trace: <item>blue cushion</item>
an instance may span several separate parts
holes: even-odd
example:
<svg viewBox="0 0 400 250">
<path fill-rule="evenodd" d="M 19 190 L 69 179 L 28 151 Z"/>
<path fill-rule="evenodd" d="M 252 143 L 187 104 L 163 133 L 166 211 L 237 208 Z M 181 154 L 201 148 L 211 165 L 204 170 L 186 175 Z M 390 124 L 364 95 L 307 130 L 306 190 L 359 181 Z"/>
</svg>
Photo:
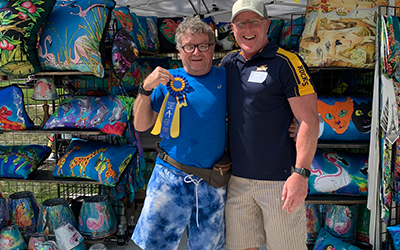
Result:
<svg viewBox="0 0 400 250">
<path fill-rule="evenodd" d="M 399 224 L 392 226 L 388 226 L 387 229 L 392 237 L 395 249 L 396 250 L 400 250 L 400 224 Z"/>
<path fill-rule="evenodd" d="M 313 249 L 317 250 L 330 249 L 337 249 L 356 250 L 361 250 L 361 249 L 349 243 L 344 242 L 341 240 L 332 236 L 323 228 L 322 227 L 319 233 L 315 244 Z"/>
<path fill-rule="evenodd" d="M 121 136 L 127 127 L 127 122 L 130 118 L 132 111 L 134 98 L 116 95 L 117 96 L 103 96 L 99 97 L 93 96 L 88 96 L 69 98 L 65 99 L 57 109 L 50 117 L 46 123 L 43 129 L 50 129 L 71 128 L 99 130 L 107 134 L 109 134 Z"/>
<path fill-rule="evenodd" d="M 89 179 L 97 181 L 105 185 L 114 187 L 122 174 L 134 156 L 137 148 L 133 145 L 113 145 L 104 142 L 90 141 L 86 141 L 79 139 L 72 140 L 65 153 L 58 162 L 53 172 L 53 176 L 58 177 L 71 177 Z"/>
<path fill-rule="evenodd" d="M 299 40 L 301 36 L 304 29 L 305 21 L 305 16 L 301 16 L 301 17 L 296 18 L 291 21 L 285 22 L 280 34 L 279 39 L 278 45 L 284 49 L 293 50 L 297 51 L 298 50 Z"/>
<path fill-rule="evenodd" d="M 0 89 L 0 130 L 12 131 L 28 129 L 33 128 L 34 124 L 30 119 L 25 109 L 23 91 L 16 85 L 11 85 Z"/>
<path fill-rule="evenodd" d="M 279 38 L 280 35 L 283 27 L 285 23 L 286 22 L 282 19 L 274 19 L 276 20 L 271 19 L 271 22 L 268 33 L 268 38 L 272 39 L 276 44 L 278 44 Z"/>
<path fill-rule="evenodd" d="M 55 3 L 55 0 L 35 1 L 3 0 L 0 5 L 0 26 L 2 27 L 0 43 L 0 70 L 3 74 L 8 75 L 23 76 L 33 74 L 41 70 L 38 59 L 36 46 L 37 44 L 37 35 L 43 23 L 48 16 L 50 14 Z"/>
<path fill-rule="evenodd" d="M 57 71 L 58 70 L 75 70 L 83 72 L 89 72 L 98 77 L 103 77 L 104 73 L 103 60 L 102 60 L 106 30 L 108 26 L 112 9 L 115 5 L 114 0 L 97 0 L 91 1 L 77 0 L 75 1 L 57 1 L 51 13 L 44 24 L 39 43 L 39 60 L 41 67 L 45 70 Z"/>
<path fill-rule="evenodd" d="M 27 179 L 29 174 L 35 170 L 48 157 L 52 151 L 50 147 L 42 145 L 22 145 L 6 146 L 0 145 L 0 177 L 18 178 L 22 178 Z"/>
<path fill-rule="evenodd" d="M 331 151 L 325 151 L 321 149 L 318 149 L 312 162 L 311 169 L 311 174 L 308 183 L 309 194 L 314 195 L 329 194 L 358 195 L 365 196 L 368 194 L 367 189 L 367 179 L 368 157 L 368 153 L 348 153 L 337 150 L 337 151 L 329 150 Z"/>
</svg>

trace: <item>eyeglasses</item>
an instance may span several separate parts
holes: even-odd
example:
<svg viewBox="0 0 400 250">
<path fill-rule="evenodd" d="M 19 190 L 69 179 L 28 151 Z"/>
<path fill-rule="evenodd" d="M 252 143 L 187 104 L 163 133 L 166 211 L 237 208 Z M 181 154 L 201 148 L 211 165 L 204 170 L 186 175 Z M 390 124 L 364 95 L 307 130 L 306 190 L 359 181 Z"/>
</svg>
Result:
<svg viewBox="0 0 400 250">
<path fill-rule="evenodd" d="M 189 53 L 193 53 L 195 49 L 195 48 L 199 48 L 197 49 L 201 52 L 205 52 L 208 51 L 213 44 L 198 44 L 196 45 L 189 45 L 181 46 L 184 51 L 184 52 Z"/>
<path fill-rule="evenodd" d="M 260 19 L 245 20 L 243 21 L 233 22 L 235 26 L 237 26 L 239 28 L 244 28 L 248 22 L 252 27 L 256 27 L 260 25 L 263 19 L 264 21 L 265 19 L 266 18 L 262 18 Z"/>
</svg>

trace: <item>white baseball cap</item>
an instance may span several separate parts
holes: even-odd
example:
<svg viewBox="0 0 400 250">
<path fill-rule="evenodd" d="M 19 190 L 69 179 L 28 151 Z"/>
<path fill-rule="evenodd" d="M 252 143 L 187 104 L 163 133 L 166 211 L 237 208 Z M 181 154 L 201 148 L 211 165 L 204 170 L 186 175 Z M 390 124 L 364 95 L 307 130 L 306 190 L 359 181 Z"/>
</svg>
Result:
<svg viewBox="0 0 400 250">
<path fill-rule="evenodd" d="M 239 0 L 234 3 L 234 4 L 232 8 L 232 13 L 231 22 L 233 21 L 236 16 L 242 12 L 247 11 L 252 11 L 263 17 L 268 18 L 267 10 L 262 0 Z"/>
</svg>

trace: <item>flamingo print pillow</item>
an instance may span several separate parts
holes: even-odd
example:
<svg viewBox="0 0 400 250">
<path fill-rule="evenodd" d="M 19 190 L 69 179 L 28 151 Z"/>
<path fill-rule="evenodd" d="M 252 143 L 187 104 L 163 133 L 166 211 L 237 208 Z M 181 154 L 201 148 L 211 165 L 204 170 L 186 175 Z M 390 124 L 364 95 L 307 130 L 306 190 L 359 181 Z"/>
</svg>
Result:
<svg viewBox="0 0 400 250">
<path fill-rule="evenodd" d="M 37 42 L 37 35 L 44 21 L 49 15 L 52 10 L 55 0 L 4 0 L 0 2 L 0 24 L 1 28 L 0 49 L 0 71 L 5 75 L 24 76 L 37 73 L 41 70 L 38 59 L 36 46 Z"/>
<path fill-rule="evenodd" d="M 84 96 L 64 99 L 57 109 L 51 116 L 45 124 L 44 129 L 58 129 L 67 128 L 95 130 L 99 130 L 107 134 L 122 136 L 127 127 L 127 122 L 131 117 L 133 106 L 134 98 L 120 95 L 111 95 L 109 96 Z"/>
<path fill-rule="evenodd" d="M 74 70 L 82 72 L 88 72 L 100 78 L 104 77 L 104 70 L 103 61 L 105 45 L 104 41 L 107 31 L 106 31 L 110 20 L 111 12 L 115 4 L 114 0 L 99 0 L 91 1 L 78 0 L 74 1 L 57 1 L 51 13 L 44 24 L 38 47 L 38 54 L 40 65 L 44 71 L 53 71 Z"/>
<path fill-rule="evenodd" d="M 369 141 L 370 135 L 372 112 L 372 98 L 365 96 L 349 97 L 343 96 L 339 97 L 323 96 L 319 96 L 318 99 L 319 129 L 318 141 Z"/>
<path fill-rule="evenodd" d="M 337 194 L 348 195 L 367 196 L 367 181 L 368 159 L 368 153 L 353 153 L 343 152 L 339 150 L 333 151 L 318 149 L 312 162 L 311 169 L 311 174 L 308 181 L 308 189 L 310 195 L 316 195 L 329 194 L 333 195 Z"/>
<path fill-rule="evenodd" d="M 108 143 L 95 141 L 87 141 L 79 139 L 73 139 L 67 149 L 66 152 L 57 163 L 53 172 L 53 176 L 58 177 L 68 177 L 88 179 L 97 181 L 107 186 L 114 187 L 119 179 L 121 175 L 134 157 L 136 152 L 136 146 L 128 144 L 126 145 L 113 145 Z"/>
<path fill-rule="evenodd" d="M 47 146 L 41 145 L 22 145 L 6 146 L 0 145 L 0 177 L 16 178 L 20 178 L 27 179 L 29 174 L 36 170 L 39 165 L 49 156 L 51 152 L 51 148 Z"/>
<path fill-rule="evenodd" d="M 0 89 L 0 130 L 11 131 L 23 130 L 33 128 L 34 126 L 25 109 L 23 91 L 16 85 L 11 85 Z"/>
<path fill-rule="evenodd" d="M 355 244 L 356 242 L 356 224 L 358 205 L 351 205 L 349 206 L 345 205 L 327 204 L 325 208 L 326 209 L 325 214 L 325 221 L 324 228 L 333 236 L 338 238 L 343 241 L 348 243 Z"/>
</svg>

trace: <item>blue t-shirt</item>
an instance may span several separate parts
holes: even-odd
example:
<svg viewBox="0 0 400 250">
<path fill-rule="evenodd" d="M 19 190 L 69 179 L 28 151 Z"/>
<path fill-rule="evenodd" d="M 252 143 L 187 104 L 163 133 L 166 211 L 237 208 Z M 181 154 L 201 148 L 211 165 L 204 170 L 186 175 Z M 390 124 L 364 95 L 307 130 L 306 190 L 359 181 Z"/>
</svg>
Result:
<svg viewBox="0 0 400 250">
<path fill-rule="evenodd" d="M 175 77 L 179 77 L 185 80 L 189 85 L 188 93 L 186 95 L 187 106 L 180 107 L 180 132 L 178 138 L 161 139 L 160 146 L 168 155 L 180 163 L 189 166 L 203 168 L 211 168 L 223 155 L 225 147 L 226 131 L 226 69 L 213 67 L 208 74 L 201 76 L 194 76 L 187 74 L 183 68 L 174 69 L 168 71 Z M 167 87 L 160 84 L 152 94 L 152 107 L 155 112 L 159 112 L 165 96 L 168 92 Z M 173 168 L 171 165 L 158 158 L 156 162 Z"/>
<path fill-rule="evenodd" d="M 296 150 L 294 140 L 290 138 L 288 129 L 294 117 L 287 98 L 315 93 L 315 90 L 306 66 L 299 57 L 278 47 L 271 39 L 264 49 L 246 62 L 238 50 L 229 54 L 222 60 L 221 66 L 225 67 L 227 71 L 228 132 L 229 148 L 232 161 L 232 174 L 244 178 L 263 180 L 285 180 L 291 173 L 291 166 L 295 165 Z"/>
</svg>

